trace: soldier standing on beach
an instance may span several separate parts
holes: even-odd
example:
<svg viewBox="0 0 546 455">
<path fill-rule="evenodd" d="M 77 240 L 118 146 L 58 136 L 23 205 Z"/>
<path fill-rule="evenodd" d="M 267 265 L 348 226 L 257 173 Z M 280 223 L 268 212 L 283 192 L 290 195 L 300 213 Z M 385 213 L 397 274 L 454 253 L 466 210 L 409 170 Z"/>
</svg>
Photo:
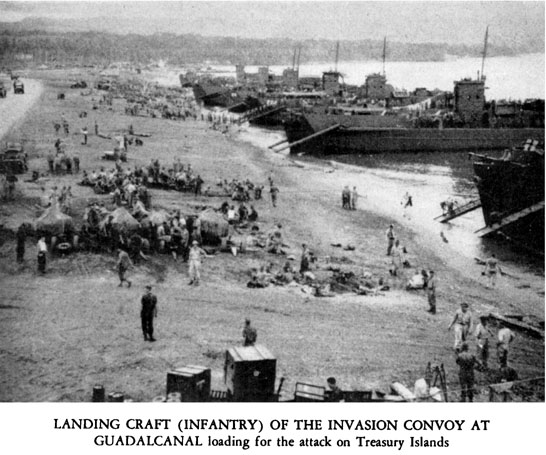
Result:
<svg viewBox="0 0 546 455">
<path fill-rule="evenodd" d="M 302 274 L 310 270 L 310 253 L 307 244 L 303 243 L 302 246 L 302 253 L 299 272 Z"/>
<path fill-rule="evenodd" d="M 456 362 L 459 366 L 459 377 L 461 389 L 461 402 L 465 402 L 467 397 L 469 402 L 473 402 L 474 376 L 474 368 L 477 362 L 475 356 L 468 352 L 468 343 L 463 343 L 461 347 L 461 351 L 457 356 Z"/>
<path fill-rule="evenodd" d="M 515 337 L 514 333 L 509 328 L 505 327 L 499 330 L 497 337 L 497 352 L 499 364 L 501 368 L 506 367 L 508 358 L 509 348 Z"/>
<path fill-rule="evenodd" d="M 351 193 L 348 185 L 345 185 L 342 190 L 342 208 L 345 209 L 350 209 L 351 195 Z"/>
<path fill-rule="evenodd" d="M 46 158 L 47 160 L 49 172 L 51 174 L 55 173 L 54 172 L 54 167 L 55 155 L 51 149 L 48 153 Z"/>
<path fill-rule="evenodd" d="M 488 283 L 485 287 L 491 288 L 496 286 L 497 275 L 501 272 L 497 259 L 494 253 L 493 255 L 485 261 L 485 268 L 484 273 L 488 279 Z"/>
<path fill-rule="evenodd" d="M 25 249 L 25 244 L 27 233 L 26 226 L 23 222 L 19 227 L 16 234 L 16 258 L 18 263 L 22 263 L 24 261 Z"/>
<path fill-rule="evenodd" d="M 206 252 L 199 247 L 198 243 L 195 239 L 192 243 L 192 246 L 189 251 L 189 270 L 190 280 L 189 285 L 199 285 L 200 281 L 201 258 L 206 256 Z"/>
<path fill-rule="evenodd" d="M 46 245 L 45 237 L 41 237 L 38 242 L 37 247 L 37 253 L 38 270 L 41 274 L 45 274 L 46 273 L 47 251 L 47 243 Z"/>
<path fill-rule="evenodd" d="M 141 300 L 142 307 L 141 310 L 141 317 L 142 329 L 145 341 L 153 342 L 157 340 L 153 336 L 153 321 L 154 317 L 157 317 L 157 297 L 151 293 L 152 286 L 148 285 L 146 287 L 146 292 L 143 296 Z"/>
<path fill-rule="evenodd" d="M 123 282 L 127 282 L 129 288 L 131 286 L 131 281 L 126 278 L 126 274 L 129 268 L 129 267 L 133 266 L 132 262 L 127 252 L 122 250 L 123 249 L 118 249 L 118 253 L 119 253 L 117 266 L 119 279 L 120 280 L 119 287 L 123 287 Z"/>
<path fill-rule="evenodd" d="M 255 343 L 257 339 L 257 331 L 255 328 L 251 326 L 251 322 L 249 318 L 245 319 L 245 325 L 243 331 L 243 346 L 253 346 Z"/>
<path fill-rule="evenodd" d="M 479 319 L 480 321 L 476 327 L 475 335 L 477 343 L 476 350 L 477 356 L 480 363 L 483 371 L 487 370 L 488 365 L 489 351 L 489 331 L 487 325 L 488 320 L 487 316 L 480 316 Z"/>
<path fill-rule="evenodd" d="M 272 184 L 270 188 L 271 199 L 273 207 L 276 207 L 277 200 L 277 196 L 279 192 L 279 190 L 277 186 L 273 184 Z"/>
<path fill-rule="evenodd" d="M 436 314 L 436 280 L 435 275 L 433 270 L 429 270 L 429 277 L 426 284 L 427 294 L 429 306 L 428 312 L 432 314 Z"/>
<path fill-rule="evenodd" d="M 387 256 L 390 256 L 394 245 L 395 237 L 393 226 L 392 223 L 387 230 L 386 233 L 387 238 L 388 242 L 387 252 Z"/>
<path fill-rule="evenodd" d="M 350 206 L 351 210 L 356 210 L 356 206 L 358 198 L 358 194 L 357 191 L 356 186 L 353 186 L 353 188 L 351 192 L 350 202 Z"/>
<path fill-rule="evenodd" d="M 454 349 L 458 354 L 461 350 L 462 345 L 467 339 L 468 335 L 471 330 L 472 324 L 472 315 L 468 310 L 469 306 L 467 302 L 463 302 L 460 309 L 456 311 L 455 315 L 451 323 L 448 328 L 448 332 L 453 326 L 454 328 L 455 339 L 454 344 Z"/>
<path fill-rule="evenodd" d="M 76 174 L 78 174 L 80 169 L 80 159 L 78 155 L 74 155 L 72 159 L 73 160 L 74 170 Z"/>
</svg>

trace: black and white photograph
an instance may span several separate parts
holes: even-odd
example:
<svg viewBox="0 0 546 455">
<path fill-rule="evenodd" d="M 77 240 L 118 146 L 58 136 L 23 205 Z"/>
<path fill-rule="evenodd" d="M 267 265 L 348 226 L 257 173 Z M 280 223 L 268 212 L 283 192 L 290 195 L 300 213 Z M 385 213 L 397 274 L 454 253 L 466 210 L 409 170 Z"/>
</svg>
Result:
<svg viewBox="0 0 546 455">
<path fill-rule="evenodd" d="M 219 408 L 245 403 L 280 403 L 406 403 L 418 409 L 421 403 L 498 403 L 496 409 L 524 402 L 544 403 L 544 188 L 545 6 L 543 2 L 304 1 L 88 1 L 36 2 L 0 1 L 0 401 L 6 403 L 155 403 L 206 403 L 218 403 Z M 74 428 L 77 422 L 59 419 L 56 425 Z"/>
</svg>

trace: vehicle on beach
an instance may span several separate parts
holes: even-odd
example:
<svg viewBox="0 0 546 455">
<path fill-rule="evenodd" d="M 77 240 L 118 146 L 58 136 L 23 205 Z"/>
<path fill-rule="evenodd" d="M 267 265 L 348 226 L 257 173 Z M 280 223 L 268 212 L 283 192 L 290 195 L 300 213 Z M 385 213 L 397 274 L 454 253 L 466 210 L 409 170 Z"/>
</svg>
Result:
<svg viewBox="0 0 546 455">
<path fill-rule="evenodd" d="M 21 80 L 17 79 L 15 81 L 13 85 L 14 89 L 14 94 L 23 94 L 25 93 L 24 86 L 23 82 Z"/>
<path fill-rule="evenodd" d="M 83 88 L 87 88 L 88 87 L 87 83 L 83 80 L 79 80 L 81 81 L 77 81 L 71 84 L 70 88 L 75 89 Z"/>
<path fill-rule="evenodd" d="M 99 90 L 105 90 L 107 91 L 111 89 L 112 85 L 112 81 L 111 81 L 108 79 L 102 79 L 98 81 L 97 84 L 96 88 Z"/>
<path fill-rule="evenodd" d="M 0 155 L 0 173 L 4 174 L 10 172 L 14 174 L 20 174 L 25 172 L 28 170 L 27 161 L 27 155 L 21 143 L 7 143 L 6 146 Z"/>
</svg>

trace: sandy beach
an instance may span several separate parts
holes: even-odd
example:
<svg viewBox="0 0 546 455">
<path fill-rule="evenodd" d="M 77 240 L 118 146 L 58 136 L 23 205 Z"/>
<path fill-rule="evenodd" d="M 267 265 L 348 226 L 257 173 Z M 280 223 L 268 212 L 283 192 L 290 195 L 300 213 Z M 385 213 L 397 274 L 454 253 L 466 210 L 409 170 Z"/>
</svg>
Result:
<svg viewBox="0 0 546 455">
<path fill-rule="evenodd" d="M 316 273 L 325 273 L 329 264 L 340 264 L 358 274 L 368 273 L 385 279 L 391 289 L 371 297 L 347 293 L 321 299 L 305 292 L 301 286 L 270 286 L 265 289 L 247 289 L 250 269 L 270 261 L 281 267 L 286 258 L 257 251 L 236 257 L 223 252 L 205 260 L 201 287 L 188 287 L 187 265 L 158 254 L 135 269 L 131 289 L 117 287 L 114 255 L 75 254 L 51 260 L 47 276 L 37 276 L 34 241 L 28 243 L 24 265 L 16 264 L 13 231 L 22 221 L 32 221 L 39 215 L 35 207 L 44 186 L 47 192 L 55 185 L 73 187 L 75 219 L 80 217 L 86 204 L 93 199 L 109 204 L 111 197 L 95 195 L 91 188 L 77 185 L 80 176 L 42 176 L 38 182 L 26 182 L 27 176 L 19 176 L 17 200 L 1 205 L 2 242 L 0 246 L 0 401 L 89 401 L 94 384 L 103 384 L 108 392 L 121 391 L 136 401 L 149 401 L 164 393 L 166 373 L 170 368 L 190 364 L 205 365 L 213 370 L 213 388 L 222 388 L 225 350 L 240 343 L 244 317 L 249 317 L 258 331 L 258 341 L 277 356 L 277 378 L 285 377 L 281 398 L 291 399 L 296 382 L 324 385 L 328 376 L 335 376 L 345 390 L 389 390 L 390 382 L 399 381 L 411 388 L 416 380 L 423 377 L 428 362 L 444 363 L 449 389 L 458 390 L 458 369 L 454 361 L 453 334 L 446 330 L 461 302 L 468 302 L 474 317 L 493 312 L 525 315 L 544 320 L 544 276 L 521 280 L 503 276 L 495 290 L 486 289 L 481 266 L 443 243 L 436 227 L 424 228 L 421 222 L 402 216 L 400 199 L 389 179 L 371 170 L 317 160 L 295 161 L 292 157 L 273 153 L 241 140 L 236 125 L 226 134 L 211 129 L 209 123 L 198 120 L 175 121 L 124 115 L 124 101 L 116 99 L 112 109 L 104 106 L 92 111 L 91 97 L 69 88 L 65 77 L 57 72 L 39 72 L 26 81 L 28 89 L 20 105 L 10 92 L 9 105 L 0 103 L 0 113 L 12 112 L 10 123 L 0 125 L 1 140 L 25 139 L 29 153 L 29 168 L 47 174 L 46 155 L 56 139 L 53 124 L 63 112 L 73 129 L 66 139 L 69 148 L 80 156 L 82 169 L 89 170 L 114 164 L 100 159 L 103 151 L 112 149 L 109 141 L 90 133 L 88 146 L 81 145 L 80 129 L 97 121 L 103 133 L 118 133 L 132 124 L 135 131 L 151 133 L 142 147 L 130 147 L 127 166 L 146 165 L 153 156 L 168 165 L 177 157 L 189 164 L 213 187 L 218 180 L 238 178 L 265 185 L 272 174 L 280 190 L 278 207 L 273 207 L 266 192 L 264 200 L 252 201 L 258 211 L 260 231 L 267 231 L 281 222 L 288 252 L 299 260 L 302 243 L 307 243 L 317 255 Z M 544 376 L 544 343 L 519 332 L 511 351 L 511 363 L 522 379 Z M 191 214 L 208 205 L 217 208 L 225 200 L 170 191 L 151 190 L 153 208 L 180 209 Z M 152 284 L 158 298 L 157 343 L 143 343 L 140 330 L 140 299 L 146 284 Z M 427 314 L 427 298 L 423 291 L 406 292 L 404 285 L 416 268 L 435 269 L 438 283 L 438 314 Z M 413 266 L 394 278 L 390 276 L 385 231 L 392 222 Z M 341 189 L 344 185 L 357 186 L 360 195 L 356 212 L 341 209 Z M 530 385 L 518 399 L 544 400 L 543 382 L 535 387 Z M 484 386 L 490 378 L 478 372 L 477 384 Z M 331 244 L 355 245 L 354 251 L 343 250 Z M 476 399 L 484 401 L 489 397 L 486 386 Z M 79 118 L 80 111 L 88 111 L 88 118 Z M 56 99 L 62 90 L 66 100 Z M 450 400 L 459 400 L 456 391 Z"/>
</svg>

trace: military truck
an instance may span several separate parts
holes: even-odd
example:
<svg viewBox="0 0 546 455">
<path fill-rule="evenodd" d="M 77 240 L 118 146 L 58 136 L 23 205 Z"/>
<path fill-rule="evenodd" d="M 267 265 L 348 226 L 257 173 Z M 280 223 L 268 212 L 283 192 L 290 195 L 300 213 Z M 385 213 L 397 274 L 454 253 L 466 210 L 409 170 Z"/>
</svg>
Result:
<svg viewBox="0 0 546 455">
<path fill-rule="evenodd" d="M 4 149 L 0 154 L 0 173 L 5 174 L 11 173 L 16 174 L 20 174 L 24 173 L 28 170 L 27 161 L 27 155 L 21 143 L 7 143 Z"/>
<path fill-rule="evenodd" d="M 18 79 L 16 80 L 15 80 L 13 85 L 14 89 L 14 94 L 23 94 L 25 93 L 24 89 L 24 85 L 22 81 Z"/>
<path fill-rule="evenodd" d="M 0 98 L 5 98 L 7 95 L 7 90 L 5 86 L 4 82 L 0 81 Z"/>
</svg>

